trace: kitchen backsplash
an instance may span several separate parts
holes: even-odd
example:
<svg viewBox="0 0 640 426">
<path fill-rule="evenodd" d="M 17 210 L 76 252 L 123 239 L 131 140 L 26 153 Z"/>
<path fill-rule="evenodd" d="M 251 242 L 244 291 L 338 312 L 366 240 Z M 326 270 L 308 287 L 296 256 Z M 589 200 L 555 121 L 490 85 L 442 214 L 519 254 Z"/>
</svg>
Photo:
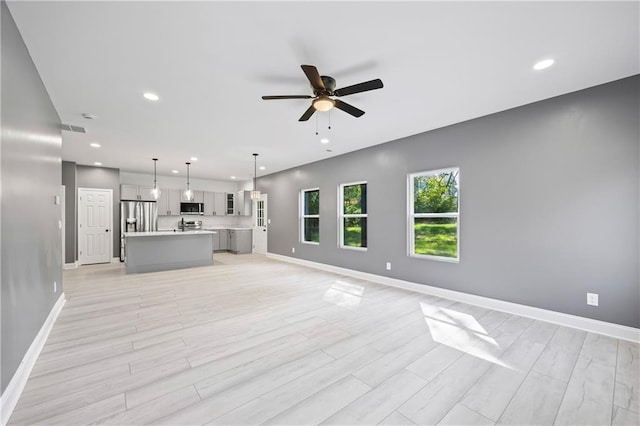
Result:
<svg viewBox="0 0 640 426">
<path fill-rule="evenodd" d="M 190 215 L 186 216 L 158 216 L 158 230 L 165 230 L 178 229 L 178 224 L 183 217 L 186 220 L 201 220 L 203 224 L 203 228 L 214 227 L 252 227 L 252 217 L 222 216 L 203 216 Z"/>
</svg>

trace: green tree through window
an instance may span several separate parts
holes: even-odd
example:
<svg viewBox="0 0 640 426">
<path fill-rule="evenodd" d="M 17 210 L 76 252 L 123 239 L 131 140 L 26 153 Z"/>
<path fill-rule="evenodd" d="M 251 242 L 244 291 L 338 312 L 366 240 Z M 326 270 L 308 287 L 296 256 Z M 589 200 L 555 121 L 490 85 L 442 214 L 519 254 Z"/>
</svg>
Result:
<svg viewBox="0 0 640 426">
<path fill-rule="evenodd" d="M 311 189 L 309 190 L 303 190 L 301 194 L 301 241 L 306 242 L 319 243 L 319 225 L 320 219 L 319 215 L 320 207 L 319 189 Z"/>
<path fill-rule="evenodd" d="M 412 202 L 410 218 L 411 238 L 412 247 L 411 254 L 416 255 L 458 259 L 459 243 L 459 231 L 458 227 L 459 215 L 459 169 L 447 169 L 438 171 L 417 173 L 412 175 L 410 181 L 412 185 Z"/>
<path fill-rule="evenodd" d="M 340 247 L 367 248 L 367 183 L 358 183 L 341 185 L 341 202 L 342 206 L 340 212 L 341 236 Z"/>
</svg>

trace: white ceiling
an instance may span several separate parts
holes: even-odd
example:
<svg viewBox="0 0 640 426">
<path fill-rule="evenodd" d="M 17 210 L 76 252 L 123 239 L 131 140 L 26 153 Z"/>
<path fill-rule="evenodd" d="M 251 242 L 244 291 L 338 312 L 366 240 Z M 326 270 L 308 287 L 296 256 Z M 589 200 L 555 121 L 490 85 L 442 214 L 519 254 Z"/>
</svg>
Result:
<svg viewBox="0 0 640 426">
<path fill-rule="evenodd" d="M 259 164 L 267 167 L 259 176 L 640 73 L 639 2 L 284 2 L 51 2 L 9 2 L 9 7 L 63 123 L 86 127 L 87 135 L 63 132 L 63 159 L 89 165 L 95 161 L 127 171 L 152 173 L 152 157 L 159 157 L 158 174 L 168 175 L 172 168 L 186 174 L 184 162 L 194 155 L 200 159 L 191 166 L 191 176 L 210 179 L 249 178 L 253 170 L 252 152 L 259 153 Z M 341 98 L 367 112 L 359 120 L 335 109 L 331 114 L 331 130 L 327 130 L 328 113 L 317 113 L 320 136 L 316 136 L 316 116 L 304 123 L 296 121 L 310 104 L 309 100 L 262 101 L 261 94 L 312 94 L 300 64 L 315 64 L 321 73 L 335 77 L 338 88 L 380 77 L 385 88 Z M 540 59 L 555 58 L 555 66 L 543 71 L 534 71 L 531 66 Z M 141 97 L 146 90 L 159 94 L 160 101 L 153 103 Z M 95 113 L 97 120 L 83 120 L 81 113 Z M 320 145 L 320 137 L 330 137 L 329 145 Z M 88 146 L 95 140 L 103 146 L 97 150 Z"/>
</svg>

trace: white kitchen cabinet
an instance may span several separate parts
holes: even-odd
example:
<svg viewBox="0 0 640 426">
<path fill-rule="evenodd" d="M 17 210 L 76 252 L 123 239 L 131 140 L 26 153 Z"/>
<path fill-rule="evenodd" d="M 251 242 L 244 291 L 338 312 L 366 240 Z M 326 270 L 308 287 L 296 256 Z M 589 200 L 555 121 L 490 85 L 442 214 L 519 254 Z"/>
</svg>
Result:
<svg viewBox="0 0 640 426">
<path fill-rule="evenodd" d="M 135 201 L 156 201 L 151 195 L 152 185 L 140 185 L 122 184 L 120 187 L 120 199 L 128 201 L 132 200 Z"/>
<path fill-rule="evenodd" d="M 159 199 L 157 200 L 158 206 L 158 215 L 163 216 L 180 215 L 180 202 L 181 196 L 180 194 L 181 190 L 173 189 L 165 189 L 161 191 Z"/>
<path fill-rule="evenodd" d="M 193 194 L 193 200 L 190 200 L 186 199 L 185 195 L 185 191 L 183 190 L 184 191 L 180 191 L 181 195 L 181 202 L 187 202 L 204 203 L 204 191 L 194 190 L 192 190 Z"/>
<path fill-rule="evenodd" d="M 235 213 L 235 194 L 231 193 L 227 193 L 225 194 L 226 198 L 226 215 L 234 215 Z"/>
<path fill-rule="evenodd" d="M 226 208 L 225 193 L 220 192 L 216 192 L 204 191 L 204 215 L 220 216 L 224 216 L 226 213 Z"/>
<path fill-rule="evenodd" d="M 252 229 L 232 229 L 227 232 L 229 232 L 229 251 L 236 254 L 251 253 L 252 251 Z"/>
<path fill-rule="evenodd" d="M 235 215 L 244 216 L 252 216 L 252 208 L 251 191 L 240 191 L 236 193 L 235 202 Z"/>
<path fill-rule="evenodd" d="M 120 199 L 123 200 L 138 200 L 138 186 L 136 185 L 132 185 L 122 184 L 120 187 Z"/>
<path fill-rule="evenodd" d="M 217 233 L 218 239 L 218 248 L 213 250 L 218 250 L 225 251 L 229 250 L 229 230 L 225 229 L 224 229 L 217 230 L 218 234 Z M 215 241 L 214 239 L 214 243 L 215 245 Z"/>
</svg>

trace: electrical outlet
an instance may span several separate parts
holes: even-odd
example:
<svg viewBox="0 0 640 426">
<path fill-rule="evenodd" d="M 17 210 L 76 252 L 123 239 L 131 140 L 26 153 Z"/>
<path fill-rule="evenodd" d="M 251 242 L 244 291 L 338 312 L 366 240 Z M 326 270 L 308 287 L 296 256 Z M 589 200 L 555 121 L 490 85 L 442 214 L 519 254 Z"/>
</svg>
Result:
<svg viewBox="0 0 640 426">
<path fill-rule="evenodd" d="M 292 248 L 292 253 L 295 253 L 295 248 Z"/>
<path fill-rule="evenodd" d="M 593 306 L 599 306 L 598 294 L 594 293 L 587 293 L 587 304 Z"/>
<path fill-rule="evenodd" d="M 54 293 L 58 292 L 57 291 L 57 283 L 58 282 L 54 281 Z"/>
<path fill-rule="evenodd" d="M 391 264 L 390 262 L 386 262 L 386 270 L 391 270 Z"/>
</svg>

